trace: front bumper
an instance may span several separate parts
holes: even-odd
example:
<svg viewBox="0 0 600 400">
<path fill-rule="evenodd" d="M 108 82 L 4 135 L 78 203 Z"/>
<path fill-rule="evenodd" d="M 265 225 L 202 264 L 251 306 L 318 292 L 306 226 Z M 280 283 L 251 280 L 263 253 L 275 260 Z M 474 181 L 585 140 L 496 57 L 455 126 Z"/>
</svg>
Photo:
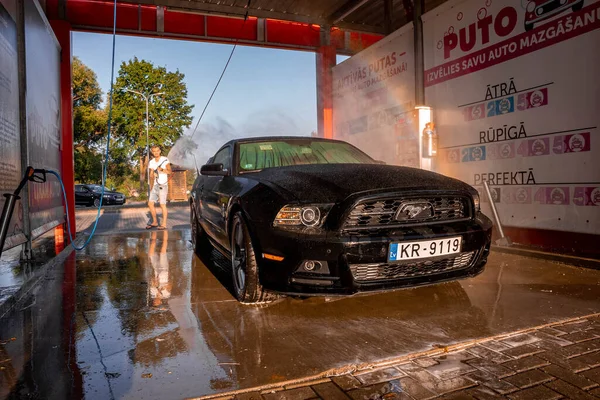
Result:
<svg viewBox="0 0 600 400">
<path fill-rule="evenodd" d="M 474 276 L 482 272 L 490 250 L 492 222 L 480 212 L 475 219 L 464 221 L 415 227 L 409 227 L 387 231 L 383 234 L 358 236 L 342 236 L 337 231 L 319 235 L 298 233 L 275 229 L 269 226 L 256 226 L 252 233 L 259 264 L 260 282 L 266 289 L 287 294 L 316 295 L 346 295 L 366 291 L 377 291 L 416 286 Z M 443 260 L 452 256 L 430 258 L 428 265 L 419 265 L 427 259 L 398 263 L 387 263 L 389 243 L 396 242 L 440 239 L 462 235 L 462 244 L 461 255 L 471 255 L 467 263 L 459 268 L 441 268 L 431 269 L 436 266 L 449 264 Z M 411 264 L 412 272 L 403 277 L 362 279 L 355 266 L 376 265 L 380 264 L 397 271 L 399 265 Z M 300 265 L 306 260 L 315 260 L 327 263 L 328 271 L 320 273 L 301 271 Z M 282 262 L 264 258 L 263 253 L 283 257 Z"/>
</svg>

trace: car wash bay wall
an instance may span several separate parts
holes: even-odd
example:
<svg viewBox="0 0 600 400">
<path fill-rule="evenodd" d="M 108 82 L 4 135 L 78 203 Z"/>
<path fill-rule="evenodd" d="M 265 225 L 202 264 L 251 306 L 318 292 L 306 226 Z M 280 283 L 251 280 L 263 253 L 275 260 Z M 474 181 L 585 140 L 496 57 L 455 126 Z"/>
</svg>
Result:
<svg viewBox="0 0 600 400">
<path fill-rule="evenodd" d="M 488 181 L 503 224 L 513 240 L 521 243 L 593 253 L 600 252 L 595 243 L 600 233 L 600 84 L 597 72 L 600 61 L 600 6 L 599 0 L 569 1 L 561 8 L 537 10 L 536 5 L 544 2 L 482 0 L 448 1 L 423 16 L 425 105 L 432 108 L 440 149 L 433 165 L 435 171 L 467 182 L 480 191 L 484 213 L 491 216 L 491 209 L 483 188 L 483 181 Z M 407 111 L 415 105 L 413 28 L 410 24 L 334 68 L 334 137 L 356 144 L 374 157 L 392 164 L 413 166 L 409 158 L 418 158 L 418 150 L 402 139 L 401 128 L 411 114 L 385 111 L 401 109 Z M 370 74 L 372 64 L 394 51 L 407 58 L 408 74 L 390 77 Z M 388 115 L 387 126 L 381 127 L 379 115 Z"/>
<path fill-rule="evenodd" d="M 60 172 L 61 131 L 60 126 L 61 109 L 60 80 L 59 70 L 61 50 L 41 7 L 37 1 L 0 0 L 0 194 L 11 193 L 15 190 L 27 165 L 37 168 L 51 169 Z M 53 176 L 48 176 L 48 183 L 30 183 L 21 193 L 21 199 L 16 205 L 4 248 L 10 248 L 35 238 L 64 221 L 63 203 L 60 185 Z M 5 197 L 0 196 L 0 207 L 4 205 Z M 73 152 L 71 148 L 65 150 Z"/>
<path fill-rule="evenodd" d="M 516 241 L 594 252 L 600 229 L 600 83 L 598 72 L 600 61 L 600 1 L 566 1 L 562 8 L 542 1 L 496 0 L 449 1 L 423 17 L 425 60 L 425 95 L 427 104 L 432 107 L 440 142 L 437 171 L 472 184 L 481 194 L 484 213 L 492 214 L 483 186 L 484 181 L 488 182 L 502 222 Z"/>
</svg>

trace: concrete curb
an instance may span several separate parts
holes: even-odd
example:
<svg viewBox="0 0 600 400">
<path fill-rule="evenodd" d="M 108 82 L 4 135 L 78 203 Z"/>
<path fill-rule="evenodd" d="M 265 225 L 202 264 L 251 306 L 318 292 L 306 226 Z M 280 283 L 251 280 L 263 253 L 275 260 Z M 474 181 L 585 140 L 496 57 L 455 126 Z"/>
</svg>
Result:
<svg viewBox="0 0 600 400">
<path fill-rule="evenodd" d="M 103 206 L 101 210 L 101 215 L 104 213 L 120 213 L 128 211 L 135 211 L 148 208 L 147 203 L 140 204 L 134 204 L 119 206 Z M 97 207 L 92 207 L 90 208 L 76 208 L 75 213 L 82 215 L 97 214 Z M 172 202 L 167 204 L 167 208 L 186 207 L 190 206 L 188 202 Z"/>
<path fill-rule="evenodd" d="M 491 247 L 493 251 L 504 253 L 513 254 L 547 260 L 582 267 L 600 270 L 600 259 L 596 259 L 570 255 L 546 252 L 537 250 L 526 249 L 522 248 L 508 247 L 492 245 Z"/>
<path fill-rule="evenodd" d="M 541 329 L 574 322 L 600 316 L 600 313 L 595 313 L 553 322 L 541 325 L 479 339 L 472 340 L 420 352 L 413 353 L 402 356 L 373 363 L 357 364 L 351 364 L 338 368 L 328 370 L 316 375 L 270 384 L 232 391 L 197 397 L 190 397 L 185 399 L 191 400 L 232 399 L 237 395 L 256 392 L 263 394 L 319 384 L 320 383 L 328 382 L 329 378 L 348 374 L 363 373 L 410 361 L 419 358 L 437 356 L 447 353 L 465 349 L 479 344 L 495 340 L 500 340 L 526 333 L 530 333 Z"/>
<path fill-rule="evenodd" d="M 21 284 L 22 285 L 12 293 L 8 295 L 4 301 L 0 305 L 0 318 L 2 318 L 10 312 L 13 308 L 17 304 L 26 297 L 29 292 L 39 283 L 50 269 L 58 265 L 62 264 L 74 249 L 72 245 L 67 245 L 60 253 L 46 263 L 34 270 L 31 277 Z M 83 243 L 84 237 L 75 238 L 75 244 L 79 246 Z"/>
</svg>

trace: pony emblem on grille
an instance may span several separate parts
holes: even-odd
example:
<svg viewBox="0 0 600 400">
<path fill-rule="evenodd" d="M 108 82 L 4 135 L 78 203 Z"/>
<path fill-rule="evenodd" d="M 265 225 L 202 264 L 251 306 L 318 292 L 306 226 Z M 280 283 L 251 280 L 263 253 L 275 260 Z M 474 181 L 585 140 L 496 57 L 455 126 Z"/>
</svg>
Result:
<svg viewBox="0 0 600 400">
<path fill-rule="evenodd" d="M 416 221 L 420 220 L 427 219 L 433 216 L 433 207 L 430 203 L 426 202 L 405 202 L 400 206 L 396 215 L 395 219 L 399 221 L 416 220 Z"/>
</svg>

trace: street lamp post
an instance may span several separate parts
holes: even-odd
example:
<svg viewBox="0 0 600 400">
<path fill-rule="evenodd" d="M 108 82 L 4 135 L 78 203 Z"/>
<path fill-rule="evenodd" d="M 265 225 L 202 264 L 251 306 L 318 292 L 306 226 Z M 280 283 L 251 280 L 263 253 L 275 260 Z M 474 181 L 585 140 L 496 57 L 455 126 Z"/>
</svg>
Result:
<svg viewBox="0 0 600 400">
<path fill-rule="evenodd" d="M 164 92 L 154 93 L 149 95 L 136 91 L 126 88 L 123 90 L 133 93 L 137 94 L 143 97 L 145 101 L 146 105 L 146 148 L 147 166 L 149 163 L 149 102 L 153 96 L 158 96 L 164 94 Z M 147 196 L 149 199 L 150 193 L 150 179 L 148 171 L 146 169 L 147 181 Z"/>
</svg>

